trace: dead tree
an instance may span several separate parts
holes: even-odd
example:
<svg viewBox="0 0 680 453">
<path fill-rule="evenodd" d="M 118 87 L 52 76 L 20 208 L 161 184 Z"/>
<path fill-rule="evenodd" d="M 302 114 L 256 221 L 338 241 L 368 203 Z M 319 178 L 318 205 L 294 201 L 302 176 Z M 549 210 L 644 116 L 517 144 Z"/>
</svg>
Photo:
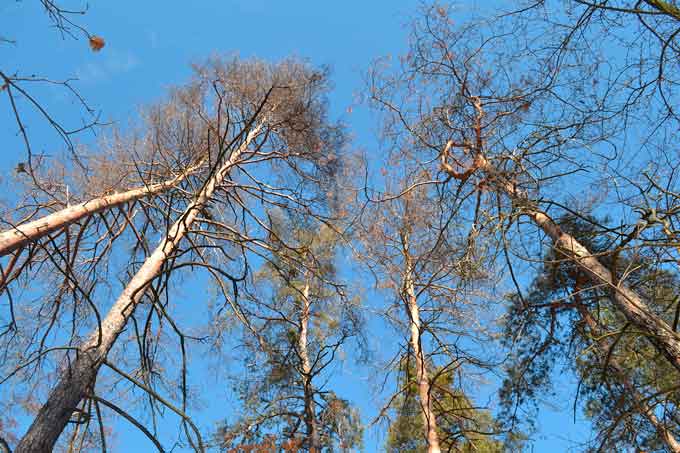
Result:
<svg viewBox="0 0 680 453">
<path fill-rule="evenodd" d="M 186 169 L 184 174 L 179 175 L 167 181 L 129 190 L 119 193 L 101 196 L 76 205 L 67 207 L 44 217 L 14 226 L 10 229 L 0 233 L 0 256 L 4 256 L 13 252 L 48 235 L 63 229 L 74 223 L 87 217 L 131 203 L 147 197 L 152 197 L 162 192 L 175 187 L 189 175 L 202 166 L 204 162 L 200 162 L 199 164 Z"/>
<path fill-rule="evenodd" d="M 162 233 L 161 244 L 148 255 L 96 329 L 77 347 L 75 359 L 63 366 L 58 382 L 29 430 L 15 451 L 50 451 L 69 420 L 73 409 L 88 399 L 113 409 L 116 405 L 100 397 L 94 386 L 97 374 L 123 329 L 145 300 L 152 300 L 152 309 L 178 329 L 160 303 L 154 302 L 158 296 L 156 286 L 177 270 L 187 266 L 198 266 L 209 271 L 224 289 L 223 279 L 229 278 L 236 284 L 244 279 L 231 276 L 227 269 L 232 258 L 226 250 L 235 249 L 246 259 L 250 249 L 258 253 L 269 248 L 266 241 L 252 236 L 257 232 L 269 232 L 267 222 L 257 205 L 264 203 L 323 218 L 325 214 L 315 209 L 322 207 L 326 193 L 322 175 L 332 175 L 339 137 L 337 130 L 325 118 L 323 94 L 327 76 L 291 59 L 275 66 L 256 61 L 249 62 L 215 60 L 197 68 L 193 88 L 205 94 L 195 107 L 210 146 L 206 164 L 197 171 L 179 191 L 187 202 L 153 208 L 151 214 L 166 211 L 159 219 L 173 220 Z M 188 442 L 199 452 L 204 448 L 198 433 L 188 419 L 182 416 Z M 186 384 L 182 384 L 183 400 L 179 414 L 186 410 Z M 234 213 L 242 217 L 232 224 Z M 225 303 L 231 300 L 225 287 Z M 163 402 L 154 392 L 151 398 Z M 226 209 L 216 211 L 221 204 Z"/>
<path fill-rule="evenodd" d="M 396 148 L 409 149 L 416 158 L 411 167 L 423 173 L 411 186 L 433 185 L 439 198 L 455 198 L 471 192 L 479 201 L 477 210 L 489 213 L 486 222 L 472 222 L 476 229 L 497 237 L 498 255 L 506 265 L 508 282 L 517 288 L 519 309 L 523 302 L 521 280 L 516 273 L 517 266 L 544 259 L 544 246 L 553 249 L 557 260 L 569 262 L 585 276 L 589 285 L 609 292 L 614 310 L 641 340 L 649 343 L 674 370 L 680 370 L 680 336 L 676 331 L 678 324 L 632 285 L 635 268 L 620 269 L 608 265 L 623 253 L 640 253 L 651 257 L 659 268 L 677 264 L 677 157 L 668 151 L 677 140 L 677 125 L 671 104 L 663 99 L 673 99 L 677 65 L 658 53 L 669 55 L 677 51 L 677 22 L 668 11 L 655 12 L 651 2 L 640 2 L 638 16 L 626 6 L 583 2 L 570 2 L 572 16 L 562 16 L 545 1 L 531 4 L 537 20 L 527 20 L 523 13 L 460 24 L 444 5 L 425 5 L 413 26 L 409 51 L 393 72 L 377 63 L 369 78 L 372 100 L 384 114 L 385 134 Z M 554 219 L 565 213 L 582 218 L 600 204 L 621 213 L 622 224 L 609 230 L 615 243 L 605 256 L 593 252 Z M 640 45 L 639 52 L 619 54 L 609 53 L 609 37 L 622 31 Z M 640 21 L 650 42 L 623 28 L 611 28 L 608 18 L 625 16 L 627 21 Z M 674 449 L 672 439 L 657 430 L 659 439 Z M 555 33 L 554 19 L 565 25 L 563 34 Z M 460 213 L 463 219 L 474 219 L 476 215 L 469 211 Z M 664 310 L 678 311 L 677 300 Z M 643 133 L 632 118 L 642 118 Z M 642 394 L 654 393 L 651 387 Z"/>
</svg>

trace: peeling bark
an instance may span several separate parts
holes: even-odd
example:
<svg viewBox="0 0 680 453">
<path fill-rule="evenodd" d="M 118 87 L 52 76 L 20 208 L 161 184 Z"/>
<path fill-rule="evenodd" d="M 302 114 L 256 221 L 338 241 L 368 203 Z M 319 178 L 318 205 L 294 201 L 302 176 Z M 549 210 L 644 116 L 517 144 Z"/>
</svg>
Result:
<svg viewBox="0 0 680 453">
<path fill-rule="evenodd" d="M 140 302 L 146 290 L 154 278 L 158 276 L 167 259 L 173 254 L 193 223 L 213 194 L 218 185 L 223 181 L 261 128 L 256 126 L 249 134 L 244 142 L 206 183 L 201 190 L 196 200 L 189 205 L 179 220 L 172 225 L 163 241 L 147 259 L 128 284 L 101 323 L 100 328 L 91 333 L 89 337 L 78 349 L 75 361 L 62 372 L 56 385 L 50 393 L 47 402 L 43 405 L 36 418 L 16 448 L 15 453 L 50 453 L 68 422 L 72 412 L 85 397 L 93 391 L 98 370 Z"/>
</svg>

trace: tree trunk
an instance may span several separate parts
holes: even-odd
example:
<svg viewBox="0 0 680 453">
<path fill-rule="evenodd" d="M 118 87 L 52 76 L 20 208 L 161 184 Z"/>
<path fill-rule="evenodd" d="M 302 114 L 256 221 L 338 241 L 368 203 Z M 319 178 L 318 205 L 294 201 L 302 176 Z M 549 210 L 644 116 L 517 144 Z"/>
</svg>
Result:
<svg viewBox="0 0 680 453">
<path fill-rule="evenodd" d="M 415 357 L 417 386 L 420 400 L 421 411 L 429 453 L 441 453 L 437 430 L 437 425 L 430 393 L 429 375 L 424 355 L 421 346 L 421 324 L 414 283 L 413 266 L 409 252 L 408 234 L 403 233 L 402 238 L 403 252 L 405 260 L 405 269 L 403 278 L 405 297 L 410 321 L 411 345 Z"/>
<path fill-rule="evenodd" d="M 310 286 L 308 280 L 303 290 L 302 305 L 299 318 L 300 324 L 300 329 L 298 343 L 298 348 L 301 361 L 302 375 L 304 394 L 304 416 L 307 432 L 307 440 L 310 452 L 321 453 L 321 447 L 315 411 L 314 390 L 312 380 L 312 369 L 308 351 L 308 328 L 310 313 L 310 303 L 309 298 Z"/>
<path fill-rule="evenodd" d="M 61 372 L 58 383 L 50 393 L 47 401 L 42 407 L 33 423 L 16 448 L 15 453 L 49 453 L 68 422 L 71 414 L 83 398 L 93 391 L 98 370 L 142 298 L 151 281 L 159 274 L 165 262 L 174 252 L 194 221 L 213 194 L 217 186 L 221 183 L 238 160 L 248 145 L 260 130 L 257 126 L 248 135 L 245 141 L 207 182 L 201 190 L 196 200 L 189 205 L 179 220 L 172 225 L 163 241 L 149 257 L 128 284 L 101 323 L 101 328 L 91 333 L 89 337 L 78 349 L 74 363 Z"/>
<path fill-rule="evenodd" d="M 638 294 L 622 281 L 617 281 L 611 271 L 601 264 L 597 258 L 571 235 L 562 231 L 556 223 L 546 214 L 536 209 L 529 208 L 526 212 L 543 231 L 553 240 L 554 246 L 568 258 L 572 259 L 576 265 L 587 273 L 594 284 L 606 284 L 613 293 L 613 300 L 616 306 L 631 324 L 640 329 L 655 346 L 669 361 L 680 372 L 680 338 L 674 330 L 662 319 L 650 310 L 646 304 Z"/>
<path fill-rule="evenodd" d="M 599 324 L 592 316 L 585 306 L 584 306 L 577 300 L 577 309 L 581 319 L 589 328 L 592 336 L 596 339 L 598 354 L 603 361 L 608 359 L 607 363 L 610 369 L 616 374 L 626 391 L 627 395 L 634 401 L 636 408 L 642 416 L 644 416 L 656 430 L 659 436 L 672 453 L 680 453 L 680 443 L 667 428 L 657 417 L 652 407 L 647 403 L 647 399 L 641 395 L 630 381 L 624 369 L 610 353 L 612 344 L 604 333 Z"/>
<path fill-rule="evenodd" d="M 610 270 L 601 264 L 599 260 L 572 236 L 564 231 L 543 211 L 511 182 L 499 175 L 482 154 L 478 152 L 472 167 L 473 171 L 479 169 L 486 173 L 487 183 L 492 184 L 498 190 L 505 193 L 523 207 L 523 214 L 531 218 L 552 240 L 555 248 L 574 263 L 587 274 L 593 283 L 598 285 L 603 283 L 611 289 L 614 303 L 628 321 L 645 335 L 676 369 L 680 371 L 680 337 L 666 322 L 651 311 L 640 296 L 623 282 L 617 280 Z M 444 162 L 447 153 L 443 153 L 443 170 L 459 180 L 461 175 L 454 172 Z"/>
<path fill-rule="evenodd" d="M 174 187 L 202 165 L 199 164 L 188 169 L 180 175 L 163 182 L 123 192 L 95 198 L 79 204 L 65 208 L 36 220 L 22 224 L 0 233 L 0 256 L 4 256 L 16 250 L 49 234 L 59 230 L 85 217 L 131 202 L 158 194 Z"/>
</svg>

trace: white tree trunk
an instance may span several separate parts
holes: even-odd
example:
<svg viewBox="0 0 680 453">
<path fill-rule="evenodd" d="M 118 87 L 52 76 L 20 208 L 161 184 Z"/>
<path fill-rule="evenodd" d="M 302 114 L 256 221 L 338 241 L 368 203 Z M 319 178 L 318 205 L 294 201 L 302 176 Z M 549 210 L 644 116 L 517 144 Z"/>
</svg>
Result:
<svg viewBox="0 0 680 453">
<path fill-rule="evenodd" d="M 408 235 L 402 233 L 402 242 L 405 261 L 405 267 L 403 281 L 410 324 L 411 344 L 415 358 L 417 387 L 419 395 L 421 411 L 429 453 L 441 453 L 437 430 L 437 424 L 433 409 L 429 380 L 429 373 L 421 345 L 421 324 L 414 283 L 413 266 L 409 252 Z"/>
<path fill-rule="evenodd" d="M 312 381 L 312 369 L 308 349 L 308 329 L 310 314 L 310 303 L 309 299 L 310 291 L 310 286 L 308 280 L 303 290 L 302 304 L 300 314 L 299 312 L 300 329 L 298 343 L 298 348 L 301 361 L 302 375 L 304 394 L 304 418 L 306 426 L 309 449 L 310 452 L 321 453 L 321 447 L 315 411 L 314 392 Z"/>
<path fill-rule="evenodd" d="M 202 165 L 200 164 L 189 168 L 182 174 L 166 181 L 119 193 L 98 197 L 76 205 L 65 208 L 36 220 L 19 225 L 0 233 L 0 256 L 4 256 L 16 250 L 29 243 L 34 242 L 51 233 L 59 230 L 83 218 L 136 200 L 156 195 L 174 187 Z"/>
<path fill-rule="evenodd" d="M 248 135 L 244 142 L 205 184 L 195 201 L 190 204 L 179 219 L 172 225 L 163 241 L 149 257 L 128 284 L 101 323 L 101 328 L 94 331 L 78 349 L 77 356 L 73 364 L 61 372 L 58 382 L 51 392 L 46 403 L 42 407 L 29 429 L 16 448 L 15 453 L 49 453 L 68 422 L 71 414 L 84 397 L 93 392 L 97 372 L 102 363 L 139 303 L 152 280 L 158 276 L 164 264 L 177 248 L 201 210 L 212 196 L 216 188 L 225 178 L 260 129 L 256 127 Z"/>
</svg>

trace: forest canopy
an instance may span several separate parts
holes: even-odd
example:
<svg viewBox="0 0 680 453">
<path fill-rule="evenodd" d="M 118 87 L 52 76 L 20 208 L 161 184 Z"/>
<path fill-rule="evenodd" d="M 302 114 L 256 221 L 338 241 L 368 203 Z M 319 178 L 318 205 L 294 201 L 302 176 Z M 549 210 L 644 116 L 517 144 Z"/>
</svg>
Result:
<svg viewBox="0 0 680 453">
<path fill-rule="evenodd" d="M 680 179 L 680 92 L 680 4 L 674 0 L 537 1 L 474 3 L 422 2 L 409 8 L 398 55 L 352 53 L 352 64 L 361 68 L 351 97 L 328 59 L 298 56 L 254 57 L 249 48 L 219 47 L 205 41 L 191 51 L 201 56 L 154 87 L 158 90 L 115 122 L 101 114 L 118 108 L 134 85 L 122 83 L 102 95 L 108 101 L 95 108 L 86 83 L 131 69 L 136 62 L 116 63 L 124 38 L 107 27 L 116 18 L 97 19 L 99 5 L 43 0 L 31 6 L 20 2 L 7 9 L 31 21 L 44 45 L 88 59 L 111 58 L 104 72 L 76 70 L 31 50 L 0 64 L 1 133 L 12 150 L 0 170 L 4 192 L 0 197 L 0 451 L 11 453 L 140 451 L 243 452 L 499 452 L 549 451 L 680 453 Z M 567 442 L 546 443 L 546 410 L 557 412 L 556 432 L 580 421 Z M 0 38 L 0 50 L 17 49 L 38 39 L 11 26 Z M 131 34 L 159 19 L 134 17 L 123 6 L 106 6 L 127 22 L 119 25 Z M 315 26 L 289 14 L 269 13 L 291 35 Z M 270 49 L 278 46 L 262 15 L 261 33 Z M 379 42 L 379 22 L 365 32 Z"/>
</svg>

